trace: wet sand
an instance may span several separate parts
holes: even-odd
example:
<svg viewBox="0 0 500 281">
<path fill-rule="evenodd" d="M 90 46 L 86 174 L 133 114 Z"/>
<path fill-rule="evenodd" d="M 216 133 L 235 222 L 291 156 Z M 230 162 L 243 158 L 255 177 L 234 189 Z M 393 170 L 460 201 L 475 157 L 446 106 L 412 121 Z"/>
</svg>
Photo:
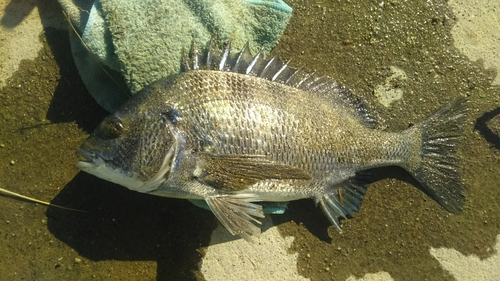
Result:
<svg viewBox="0 0 500 281">
<path fill-rule="evenodd" d="M 352 219 L 342 221 L 342 234 L 332 227 L 311 200 L 293 201 L 285 214 L 272 216 L 272 235 L 288 242 L 276 246 L 283 251 L 268 257 L 270 266 L 279 259 L 287 260 L 283 280 L 300 275 L 300 279 L 321 280 L 345 280 L 351 276 L 361 277 L 369 273 L 386 272 L 395 280 L 453 280 L 460 278 L 458 274 L 444 270 L 431 253 L 431 248 L 452 248 L 465 255 L 475 255 L 484 260 L 494 254 L 495 240 L 500 231 L 500 138 L 494 133 L 500 131 L 496 121 L 500 112 L 500 88 L 492 85 L 496 72 L 487 61 L 473 61 L 456 47 L 452 29 L 458 18 L 445 2 L 387 1 L 383 4 L 366 1 L 287 1 L 295 10 L 288 27 L 272 54 L 322 75 L 327 75 L 348 86 L 362 97 L 374 103 L 378 102 L 374 90 L 380 84 L 402 90 L 402 97 L 386 107 L 378 105 L 379 114 L 385 121 L 386 130 L 398 131 L 417 123 L 457 95 L 470 95 L 469 119 L 459 154 L 463 164 L 462 174 L 466 187 L 466 204 L 462 213 L 450 215 L 420 189 L 418 183 L 401 168 L 377 169 L 378 180 L 370 186 L 359 211 Z M 18 64 L 17 70 L 2 77 L 4 83 L 0 90 L 0 187 L 39 199 L 88 212 L 73 212 L 0 196 L 0 276 L 12 280 L 217 280 L 199 268 L 204 259 L 217 259 L 210 245 L 211 238 L 218 246 L 228 243 L 229 237 L 213 240 L 212 233 L 219 225 L 213 215 L 182 200 L 162 198 L 137 193 L 77 171 L 75 150 L 106 114 L 88 94 L 73 63 L 62 15 L 53 11 L 59 9 L 57 3 L 42 5 L 35 1 L 20 5 L 2 1 L 4 8 L 2 19 L 2 36 L 27 36 L 29 34 L 13 35 L 13 31 L 32 19 L 25 16 L 37 10 L 45 27 L 34 38 L 42 47 Z M 242 253 L 223 247 L 219 255 L 234 255 L 235 262 L 221 265 L 218 270 L 237 272 L 238 280 L 266 280 L 266 265 L 243 267 L 236 260 L 250 261 L 267 257 L 257 256 L 259 245 L 244 251 L 246 259 L 241 259 Z M 387 82 L 393 73 L 391 66 L 403 70 L 407 78 Z M 0 63 L 4 68 L 14 55 L 15 48 L 0 57 Z M 482 268 L 472 267 L 468 271 L 481 272 Z"/>
</svg>

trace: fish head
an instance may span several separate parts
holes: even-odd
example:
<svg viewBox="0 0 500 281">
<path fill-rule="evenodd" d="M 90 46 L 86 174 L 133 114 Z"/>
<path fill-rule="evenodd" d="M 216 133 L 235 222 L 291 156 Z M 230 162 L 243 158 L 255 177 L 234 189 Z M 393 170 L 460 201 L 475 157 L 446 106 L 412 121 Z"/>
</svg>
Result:
<svg viewBox="0 0 500 281">
<path fill-rule="evenodd" d="M 128 102 L 117 111 L 104 119 L 101 123 L 82 145 L 77 152 L 84 160 L 78 162 L 77 167 L 86 172 L 111 182 L 119 184 L 133 190 L 141 192 L 150 192 L 162 184 L 169 177 L 176 148 L 176 141 L 173 131 L 173 125 L 171 119 L 172 114 L 167 111 L 157 110 L 136 99 Z"/>
</svg>

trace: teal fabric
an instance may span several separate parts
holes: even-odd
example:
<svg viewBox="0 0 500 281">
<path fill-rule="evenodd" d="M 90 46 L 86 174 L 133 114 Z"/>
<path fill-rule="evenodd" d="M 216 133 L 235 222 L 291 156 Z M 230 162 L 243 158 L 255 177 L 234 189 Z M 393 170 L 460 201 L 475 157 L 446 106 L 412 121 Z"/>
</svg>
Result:
<svg viewBox="0 0 500 281">
<path fill-rule="evenodd" d="M 292 9 L 281 0 L 193 0 L 185 1 L 163 0 L 103 0 L 99 1 L 69 0 L 59 0 L 63 8 L 68 14 L 87 46 L 82 45 L 78 36 L 72 35 L 71 42 L 74 57 L 81 76 L 89 91 L 106 110 L 113 111 L 123 102 L 146 86 L 160 79 L 179 72 L 181 68 L 182 52 L 189 49 L 194 39 L 199 47 L 204 47 L 213 34 L 219 40 L 232 39 L 232 46 L 240 48 L 248 41 L 251 49 L 254 53 L 262 47 L 267 54 L 272 49 L 283 32 L 291 15 Z"/>
<path fill-rule="evenodd" d="M 267 0 L 246 0 L 244 1 L 250 4 L 259 5 L 260 5 L 274 9 L 280 11 L 287 13 L 292 13 L 292 8 L 285 3 L 284 1 L 278 0 L 272 1 L 274 0 L 265 1 Z"/>
</svg>

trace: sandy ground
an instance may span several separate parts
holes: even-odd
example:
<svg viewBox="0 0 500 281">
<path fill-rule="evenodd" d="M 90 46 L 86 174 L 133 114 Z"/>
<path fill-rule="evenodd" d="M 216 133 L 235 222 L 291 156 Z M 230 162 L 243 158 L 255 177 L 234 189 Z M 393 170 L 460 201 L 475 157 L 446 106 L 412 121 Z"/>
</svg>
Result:
<svg viewBox="0 0 500 281">
<path fill-rule="evenodd" d="M 106 114 L 89 96 L 72 61 L 65 21 L 55 1 L 0 1 L 0 187 L 57 204 L 87 211 L 72 212 L 0 196 L 0 275 L 7 280 L 219 280 L 224 276 L 231 280 L 360 280 L 458 280 L 499 280 L 500 182 L 499 164 L 500 158 L 500 90 L 498 86 L 499 44 L 498 25 L 500 7 L 491 7 L 493 1 L 348 1 L 287 1 L 294 9 L 294 14 L 286 31 L 273 53 L 286 60 L 293 57 L 292 64 L 333 77 L 370 101 L 387 103 L 378 108 L 389 130 L 396 131 L 417 123 L 456 95 L 470 95 L 470 117 L 460 154 L 463 164 L 463 176 L 467 189 L 467 203 L 461 214 L 449 214 L 419 189 L 419 185 L 404 170 L 391 168 L 377 170 L 380 179 L 370 186 L 359 212 L 351 219 L 342 221 L 343 234 L 337 232 L 310 200 L 292 202 L 286 213 L 266 220 L 260 244 L 254 245 L 228 237 L 211 213 L 197 208 L 188 202 L 139 194 L 80 172 L 76 168 L 75 150 Z"/>
</svg>

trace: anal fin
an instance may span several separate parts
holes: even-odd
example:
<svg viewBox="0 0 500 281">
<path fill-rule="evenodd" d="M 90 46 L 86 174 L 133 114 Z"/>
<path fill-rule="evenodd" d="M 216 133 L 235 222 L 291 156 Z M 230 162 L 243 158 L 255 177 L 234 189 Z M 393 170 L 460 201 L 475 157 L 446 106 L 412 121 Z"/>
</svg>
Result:
<svg viewBox="0 0 500 281">
<path fill-rule="evenodd" d="M 264 214 L 261 205 L 250 202 L 256 200 L 255 196 L 235 195 L 226 195 L 224 196 L 215 196 L 206 198 L 205 200 L 210 209 L 222 224 L 231 234 L 240 236 L 250 242 L 255 242 L 261 231 L 259 225 L 262 223 L 256 218 L 264 218 Z"/>
<path fill-rule="evenodd" d="M 353 177 L 333 187 L 323 194 L 315 198 L 316 203 L 319 204 L 329 221 L 341 232 L 339 218 L 346 218 L 352 215 L 353 211 L 358 211 L 365 192 L 368 186 L 371 182 L 373 178 L 372 173 L 368 171 L 360 171 Z"/>
</svg>

